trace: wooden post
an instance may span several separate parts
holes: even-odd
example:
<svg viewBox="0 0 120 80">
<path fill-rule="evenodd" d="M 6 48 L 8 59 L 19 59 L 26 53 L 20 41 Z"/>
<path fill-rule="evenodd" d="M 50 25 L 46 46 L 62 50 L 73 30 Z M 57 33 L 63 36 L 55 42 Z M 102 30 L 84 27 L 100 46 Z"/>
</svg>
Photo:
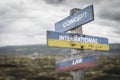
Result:
<svg viewBox="0 0 120 80">
<path fill-rule="evenodd" d="M 84 69 L 83 68 L 72 72 L 73 76 L 73 80 L 84 80 L 84 74 L 85 76 Z M 80 50 L 76 49 L 72 49 L 71 56 L 72 57 L 76 57 L 74 56 L 81 55 L 82 57 L 83 52 L 84 54 L 83 49 Z M 76 28 L 71 30 L 71 33 L 83 34 L 82 30 L 82 26 L 80 26 Z M 75 8 L 70 11 L 70 15 L 72 15 L 76 12 L 80 10 L 81 9 Z M 83 46 L 79 46 L 82 48 L 83 48 Z"/>
</svg>

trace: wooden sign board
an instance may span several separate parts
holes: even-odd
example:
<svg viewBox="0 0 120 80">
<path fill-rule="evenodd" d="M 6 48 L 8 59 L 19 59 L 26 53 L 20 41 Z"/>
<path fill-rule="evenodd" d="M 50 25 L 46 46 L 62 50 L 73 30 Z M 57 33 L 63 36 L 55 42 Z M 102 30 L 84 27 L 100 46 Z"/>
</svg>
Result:
<svg viewBox="0 0 120 80">
<path fill-rule="evenodd" d="M 67 60 L 63 60 L 59 62 L 56 62 L 56 71 L 59 72 L 71 71 L 80 69 L 81 68 L 95 67 L 97 64 L 97 59 L 95 55 L 90 55 L 92 56 L 81 57 L 75 58 L 71 59 L 73 58 Z"/>
<path fill-rule="evenodd" d="M 87 7 L 78 11 L 71 16 L 69 16 L 66 18 L 60 21 L 55 24 L 55 31 L 58 32 L 64 32 L 72 29 L 84 24 L 94 20 L 93 7 L 93 5 L 91 5 Z"/>
<path fill-rule="evenodd" d="M 50 47 L 54 47 L 65 48 L 80 49 L 96 50 L 106 50 L 104 51 L 109 50 L 108 39 L 106 38 L 93 36 L 80 34 L 79 36 L 79 34 L 65 33 L 60 33 L 51 31 L 47 31 L 47 45 Z"/>
</svg>

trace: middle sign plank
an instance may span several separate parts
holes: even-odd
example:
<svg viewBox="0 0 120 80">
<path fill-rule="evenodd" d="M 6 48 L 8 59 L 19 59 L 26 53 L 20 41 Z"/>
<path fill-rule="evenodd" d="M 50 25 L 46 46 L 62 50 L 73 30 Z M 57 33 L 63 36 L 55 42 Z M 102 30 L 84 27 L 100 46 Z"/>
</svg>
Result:
<svg viewBox="0 0 120 80">
<path fill-rule="evenodd" d="M 91 5 L 85 8 L 80 10 L 71 16 L 69 16 L 66 18 L 60 21 L 55 24 L 55 31 L 58 32 L 64 32 L 72 29 L 77 27 L 81 25 L 89 22 L 94 20 L 93 7 L 93 5 Z"/>
<path fill-rule="evenodd" d="M 82 49 L 97 50 L 109 50 L 108 39 L 106 38 L 93 36 L 80 34 L 65 33 L 54 32 L 52 31 L 47 31 L 47 45 L 50 47 L 54 47 L 67 48 L 78 49 Z"/>
</svg>

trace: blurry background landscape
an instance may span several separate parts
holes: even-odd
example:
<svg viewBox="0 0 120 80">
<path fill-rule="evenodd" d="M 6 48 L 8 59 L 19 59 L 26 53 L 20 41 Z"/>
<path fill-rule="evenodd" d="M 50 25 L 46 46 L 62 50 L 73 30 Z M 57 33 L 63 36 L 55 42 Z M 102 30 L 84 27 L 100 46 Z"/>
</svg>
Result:
<svg viewBox="0 0 120 80">
<path fill-rule="evenodd" d="M 71 72 L 57 73 L 55 70 L 55 61 L 59 59 L 59 60 L 64 59 L 64 58 L 69 56 L 70 57 L 71 50 L 69 49 L 51 48 L 49 48 L 45 45 L 28 45 L 24 46 L 12 46 L 0 47 L 0 80 L 73 80 Z M 85 80 L 119 80 L 120 78 L 120 44 L 110 44 L 110 51 L 90 51 L 89 55 L 90 54 L 96 54 L 98 58 L 98 66 L 94 68 L 86 68 L 85 71 Z"/>
<path fill-rule="evenodd" d="M 48 45 L 28 45 L 24 46 L 12 46 L 0 47 L 0 55 L 31 55 L 35 53 L 36 53 L 49 56 L 54 55 L 65 55 L 63 56 L 67 55 L 71 55 L 70 52 L 71 54 L 71 49 L 57 48 L 50 48 L 46 46 Z M 98 54 L 111 55 L 116 56 L 120 55 L 120 44 L 116 44 L 118 43 L 114 44 L 110 44 L 110 51 L 96 51 L 94 52 Z"/>
<path fill-rule="evenodd" d="M 71 49 L 55 48 L 48 48 L 46 44 L 46 32 L 47 30 L 54 31 L 54 29 L 55 23 L 69 16 L 69 11 L 74 8 L 78 8 L 82 9 L 92 4 L 94 7 L 94 14 L 95 20 L 89 23 L 84 25 L 83 29 L 83 33 L 88 35 L 105 37 L 108 38 L 110 45 L 110 51 L 94 51 L 90 50 L 90 51 L 85 50 L 85 53 L 92 54 L 96 54 L 98 58 L 98 64 L 99 65 L 94 68 L 89 68 L 85 69 L 85 80 L 120 80 L 120 0 L 0 0 L 0 80 L 73 80 L 71 72 L 57 73 L 56 74 L 55 68 L 55 64 L 56 60 L 60 60 L 70 56 L 71 52 Z"/>
</svg>

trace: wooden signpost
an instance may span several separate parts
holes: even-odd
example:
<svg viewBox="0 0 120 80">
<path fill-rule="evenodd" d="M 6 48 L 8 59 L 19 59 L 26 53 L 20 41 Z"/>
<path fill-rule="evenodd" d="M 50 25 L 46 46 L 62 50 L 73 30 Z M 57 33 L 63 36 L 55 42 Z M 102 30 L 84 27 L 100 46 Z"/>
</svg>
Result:
<svg viewBox="0 0 120 80">
<path fill-rule="evenodd" d="M 84 68 L 80 68 L 81 69 L 75 70 L 72 73 L 73 74 L 73 80 L 84 80 L 85 79 L 85 71 L 84 71 Z M 71 57 L 75 57 L 74 55 L 81 55 L 82 56 L 82 54 L 84 54 L 84 50 L 82 49 L 80 51 L 79 49 L 73 49 L 71 53 Z M 82 26 L 77 26 L 76 28 L 71 30 L 71 33 L 83 34 L 83 31 L 82 31 Z M 70 11 L 70 15 L 74 15 L 78 11 L 81 9 L 75 8 Z M 93 18 L 94 16 L 92 16 Z M 82 47 L 82 48 L 84 48 Z M 93 8 L 93 7 L 92 7 Z M 93 9 L 92 9 L 93 10 Z"/>
<path fill-rule="evenodd" d="M 72 71 L 73 75 L 73 79 L 76 80 L 84 80 L 85 72 L 84 73 L 84 68 L 91 67 L 95 67 L 97 63 L 96 60 L 96 56 L 94 55 L 89 55 L 89 56 L 85 54 L 84 50 L 89 50 L 87 49 L 94 50 L 104 50 L 108 51 L 109 50 L 108 39 L 106 38 L 94 36 L 86 35 L 83 34 L 82 29 L 82 25 L 89 22 L 94 20 L 93 5 L 91 5 L 83 9 L 81 9 L 75 8 L 70 11 L 70 16 L 56 23 L 55 24 L 55 31 L 47 31 L 47 43 L 48 47 L 52 47 L 67 48 L 72 48 L 71 56 L 72 57 L 66 60 L 61 60 L 58 62 L 56 62 L 56 70 L 57 72 Z M 67 31 L 71 31 L 71 33 L 64 33 Z"/>
</svg>

